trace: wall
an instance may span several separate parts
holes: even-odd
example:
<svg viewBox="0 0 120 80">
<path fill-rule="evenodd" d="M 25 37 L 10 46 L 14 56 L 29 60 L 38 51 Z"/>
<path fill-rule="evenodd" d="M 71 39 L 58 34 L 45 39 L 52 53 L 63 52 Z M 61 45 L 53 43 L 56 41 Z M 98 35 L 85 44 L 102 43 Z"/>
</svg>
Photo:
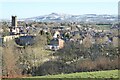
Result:
<svg viewBox="0 0 120 80">
<path fill-rule="evenodd" d="M 60 39 L 59 40 L 59 47 L 60 49 L 64 47 L 64 40 Z"/>
</svg>

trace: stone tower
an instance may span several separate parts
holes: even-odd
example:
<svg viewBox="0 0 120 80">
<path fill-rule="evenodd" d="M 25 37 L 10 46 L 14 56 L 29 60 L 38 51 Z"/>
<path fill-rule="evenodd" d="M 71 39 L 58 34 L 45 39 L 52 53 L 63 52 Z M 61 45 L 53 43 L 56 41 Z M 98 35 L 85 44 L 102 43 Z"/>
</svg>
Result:
<svg viewBox="0 0 120 80">
<path fill-rule="evenodd" d="M 12 16 L 12 27 L 17 27 L 17 16 Z"/>
</svg>

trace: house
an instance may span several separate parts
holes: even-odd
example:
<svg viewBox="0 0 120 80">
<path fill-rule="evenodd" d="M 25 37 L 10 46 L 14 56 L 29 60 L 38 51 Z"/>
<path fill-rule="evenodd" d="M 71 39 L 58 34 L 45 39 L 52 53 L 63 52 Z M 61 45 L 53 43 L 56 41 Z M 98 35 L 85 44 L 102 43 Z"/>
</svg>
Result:
<svg viewBox="0 0 120 80">
<path fill-rule="evenodd" d="M 36 41 L 35 40 L 35 36 L 28 35 L 26 36 L 21 36 L 17 38 L 15 38 L 15 40 L 16 44 L 22 46 L 33 45 Z"/>
<path fill-rule="evenodd" d="M 18 27 L 9 27 L 10 29 L 10 33 L 11 35 L 18 34 L 20 31 Z"/>
<path fill-rule="evenodd" d="M 65 26 L 57 26 L 59 27 L 54 27 L 51 29 L 60 31 L 62 30 L 65 30 Z"/>
<path fill-rule="evenodd" d="M 48 46 L 49 49 L 52 50 L 58 50 L 64 47 L 64 40 L 56 38 L 53 38 L 50 42 L 50 44 Z"/>
<path fill-rule="evenodd" d="M 53 34 L 53 38 L 58 38 L 60 36 L 60 32 L 59 31 L 55 31 L 54 36 Z"/>
</svg>

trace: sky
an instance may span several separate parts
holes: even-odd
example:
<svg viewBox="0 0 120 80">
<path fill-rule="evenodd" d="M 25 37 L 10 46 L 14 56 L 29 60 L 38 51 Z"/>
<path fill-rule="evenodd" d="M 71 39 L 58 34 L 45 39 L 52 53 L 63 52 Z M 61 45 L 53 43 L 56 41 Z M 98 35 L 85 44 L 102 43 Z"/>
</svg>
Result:
<svg viewBox="0 0 120 80">
<path fill-rule="evenodd" d="M 117 16 L 118 12 L 118 1 L 120 0 L 99 0 L 101 1 L 95 0 L 18 0 L 20 1 L 14 0 L 0 0 L 0 19 L 10 19 L 12 15 L 16 15 L 19 18 L 26 18 L 38 16 L 43 15 L 49 14 L 53 12 L 57 13 L 61 13 L 77 15 L 88 14 L 116 14 Z"/>
</svg>

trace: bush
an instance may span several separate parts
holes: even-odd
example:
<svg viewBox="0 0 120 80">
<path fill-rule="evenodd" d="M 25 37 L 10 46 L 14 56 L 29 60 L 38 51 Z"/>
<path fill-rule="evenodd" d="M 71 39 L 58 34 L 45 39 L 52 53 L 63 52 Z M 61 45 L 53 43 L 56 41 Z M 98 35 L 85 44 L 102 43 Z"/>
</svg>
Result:
<svg viewBox="0 0 120 80">
<path fill-rule="evenodd" d="M 37 67 L 39 68 L 35 71 L 36 73 L 36 75 L 51 75 L 64 73 L 68 73 L 73 72 L 73 68 L 70 66 L 61 62 L 55 61 L 50 61 L 46 62 L 43 64 L 39 66 L 41 67 Z"/>
<path fill-rule="evenodd" d="M 111 60 L 109 58 L 105 57 L 100 57 L 94 61 L 90 59 L 82 60 L 81 62 L 81 60 L 75 63 L 75 67 L 77 72 L 84 71 L 94 71 L 98 70 L 96 71 L 101 70 L 111 70 L 118 69 L 118 58 Z"/>
</svg>

